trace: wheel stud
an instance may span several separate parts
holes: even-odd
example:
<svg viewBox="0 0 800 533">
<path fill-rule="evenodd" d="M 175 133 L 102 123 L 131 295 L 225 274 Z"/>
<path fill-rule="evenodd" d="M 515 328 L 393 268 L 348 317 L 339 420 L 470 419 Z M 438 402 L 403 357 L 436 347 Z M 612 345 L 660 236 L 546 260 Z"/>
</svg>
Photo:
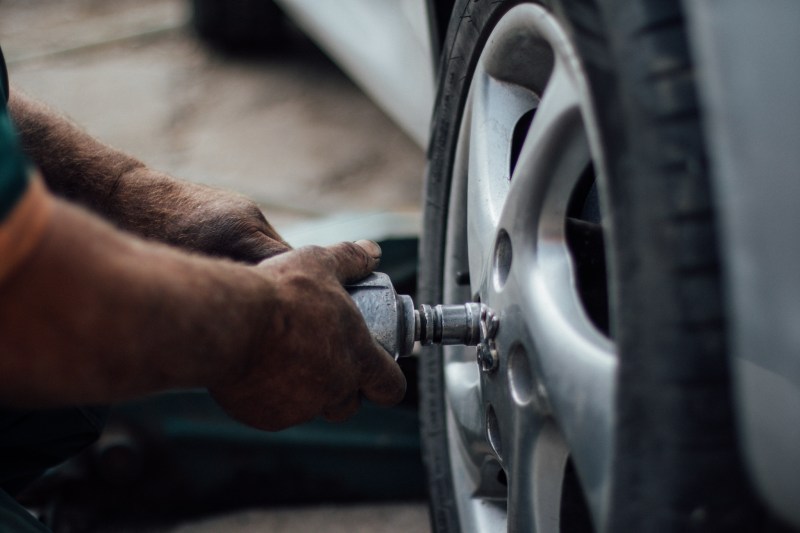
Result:
<svg viewBox="0 0 800 533">
<path fill-rule="evenodd" d="M 494 341 L 488 341 L 478 344 L 477 357 L 478 364 L 483 372 L 490 373 L 496 370 L 499 365 L 499 356 Z"/>
<path fill-rule="evenodd" d="M 499 356 L 494 339 L 499 325 L 499 320 L 495 312 L 486 305 L 481 305 L 480 321 L 481 333 L 477 353 L 477 358 L 478 364 L 482 371 L 488 373 L 495 371 L 499 365 Z"/>
</svg>

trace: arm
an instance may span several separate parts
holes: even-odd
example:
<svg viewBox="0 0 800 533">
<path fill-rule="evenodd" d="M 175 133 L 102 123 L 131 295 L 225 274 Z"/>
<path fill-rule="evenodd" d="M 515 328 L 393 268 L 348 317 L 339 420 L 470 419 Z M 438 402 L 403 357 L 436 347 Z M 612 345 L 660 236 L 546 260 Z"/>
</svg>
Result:
<svg viewBox="0 0 800 533">
<path fill-rule="evenodd" d="M 322 414 L 331 419 L 345 418 L 357 410 L 359 393 L 379 403 L 394 404 L 403 396 L 405 381 L 394 361 L 373 342 L 357 310 L 340 283 L 366 275 L 377 263 L 378 248 L 372 244 L 303 249 L 285 254 L 254 267 L 186 254 L 120 232 L 78 208 L 49 196 L 43 187 L 32 187 L 27 196 L 35 193 L 43 207 L 32 224 L 17 207 L 6 224 L 39 229 L 9 272 L 0 273 L 0 403 L 16 406 L 38 406 L 113 402 L 154 391 L 182 387 L 206 387 L 232 416 L 259 428 L 279 429 Z"/>
<path fill-rule="evenodd" d="M 256 204 L 240 195 L 176 179 L 148 168 L 140 161 L 93 138 L 63 116 L 12 87 L 9 103 L 9 112 L 18 130 L 22 147 L 30 159 L 41 169 L 49 188 L 58 196 L 78 202 L 122 228 L 147 238 L 214 256 L 221 256 L 252 263 L 290 249 L 267 221 Z"/>
</svg>

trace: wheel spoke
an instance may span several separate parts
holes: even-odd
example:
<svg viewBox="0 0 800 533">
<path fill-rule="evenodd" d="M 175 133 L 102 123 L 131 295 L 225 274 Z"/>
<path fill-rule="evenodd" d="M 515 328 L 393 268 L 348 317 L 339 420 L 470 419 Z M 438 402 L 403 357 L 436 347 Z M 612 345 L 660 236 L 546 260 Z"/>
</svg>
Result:
<svg viewBox="0 0 800 533">
<path fill-rule="evenodd" d="M 524 144 L 499 223 L 508 233 L 513 251 L 513 263 L 505 285 L 490 296 L 491 304 L 506 309 L 517 309 L 521 316 L 519 321 L 527 330 L 524 338 L 532 339 L 526 348 L 547 397 L 547 401 L 573 452 L 575 464 L 594 512 L 604 513 L 604 497 L 602 488 L 607 480 L 610 461 L 611 420 L 615 365 L 613 345 L 595 329 L 586 315 L 575 288 L 574 271 L 565 237 L 565 215 L 570 193 L 591 160 L 591 155 L 580 113 L 580 94 L 570 73 L 558 59 Z"/>
<path fill-rule="evenodd" d="M 547 425 L 535 434 L 520 440 L 515 447 L 512 459 L 513 463 L 509 480 L 508 532 L 516 532 L 559 533 L 560 504 L 564 472 L 569 454 L 566 446 L 557 430 L 551 425 Z M 521 419 L 520 423 L 524 429 L 525 421 Z"/>
<path fill-rule="evenodd" d="M 447 399 L 461 438 L 467 448 L 473 448 L 476 443 L 484 443 L 483 422 L 481 415 L 483 410 L 478 366 L 474 360 L 462 362 L 449 360 L 445 366 L 445 384 L 447 388 Z"/>
<path fill-rule="evenodd" d="M 565 208 L 568 197 L 578 178 L 588 165 L 591 159 L 580 113 L 580 94 L 571 75 L 561 62 L 557 61 L 522 147 L 512 180 L 512 189 L 508 195 L 526 210 L 534 209 L 538 212 L 543 209 L 546 201 L 552 201 Z M 552 213 L 552 218 L 539 220 L 541 230 L 557 229 L 563 222 L 564 212 Z M 506 213 L 505 219 L 520 215 L 515 208 L 512 213 Z M 536 225 L 525 224 L 529 231 Z M 532 219 L 528 216 L 526 222 Z"/>
<path fill-rule="evenodd" d="M 529 364 L 537 378 L 543 402 L 552 413 L 572 450 L 573 458 L 593 512 L 600 519 L 605 512 L 606 490 L 610 467 L 614 381 L 616 366 L 613 344 L 592 327 L 579 305 L 574 294 L 559 289 L 565 287 L 554 273 L 562 274 L 570 269 L 565 264 L 548 272 L 532 255 L 517 261 L 502 292 L 494 298 L 508 310 L 497 338 L 504 345 L 522 342 Z M 555 255 L 567 262 L 567 251 L 562 251 Z"/>
<path fill-rule="evenodd" d="M 548 401 L 572 451 L 574 461 L 585 490 L 592 512 L 599 518 L 604 515 L 611 464 L 611 445 L 613 418 L 613 396 L 616 361 L 610 349 L 603 349 L 601 342 L 594 342 L 589 338 L 564 332 L 563 336 L 554 331 L 549 337 L 540 336 L 539 342 L 543 347 L 540 353 L 543 385 L 548 395 Z M 552 322 L 544 327 L 554 326 Z"/>
<path fill-rule="evenodd" d="M 485 266 L 493 248 L 495 230 L 509 190 L 511 149 L 514 131 L 520 118 L 537 105 L 538 99 L 534 93 L 517 85 L 497 80 L 480 69 L 475 75 L 471 97 L 468 103 L 470 113 L 468 176 L 468 210 L 470 214 L 468 229 L 470 244 L 470 272 L 474 275 L 473 291 L 480 289 L 486 273 Z"/>
</svg>

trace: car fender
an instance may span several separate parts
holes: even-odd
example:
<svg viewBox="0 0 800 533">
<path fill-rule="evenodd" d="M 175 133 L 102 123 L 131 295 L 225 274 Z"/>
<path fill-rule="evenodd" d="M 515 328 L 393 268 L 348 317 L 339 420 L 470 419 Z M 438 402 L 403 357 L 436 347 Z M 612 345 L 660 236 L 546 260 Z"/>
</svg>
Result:
<svg viewBox="0 0 800 533">
<path fill-rule="evenodd" d="M 747 0 L 693 0 L 684 2 L 689 17 L 691 44 L 698 66 L 700 94 L 718 216 L 728 313 L 728 327 L 734 386 L 734 398 L 746 465 L 760 496 L 778 515 L 800 527 L 800 387 L 800 242 L 797 231 L 800 226 L 800 64 L 796 59 L 800 49 L 800 3 L 790 0 L 757 3 Z"/>
<path fill-rule="evenodd" d="M 372 0 L 338 0 L 334 2 L 320 2 L 316 0 L 275 0 L 283 9 L 407 134 L 422 147 L 427 147 L 430 122 L 435 94 L 434 35 L 431 25 L 429 6 L 426 0 L 394 0 L 390 2 L 376 2 Z"/>
</svg>

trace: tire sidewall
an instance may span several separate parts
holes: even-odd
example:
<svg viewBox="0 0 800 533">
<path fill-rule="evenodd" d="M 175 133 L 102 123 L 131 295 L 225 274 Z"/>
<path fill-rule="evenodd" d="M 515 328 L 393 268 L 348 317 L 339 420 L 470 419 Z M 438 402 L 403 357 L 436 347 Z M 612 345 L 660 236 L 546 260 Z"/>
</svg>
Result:
<svg viewBox="0 0 800 533">
<path fill-rule="evenodd" d="M 478 2 L 463 0 L 457 2 L 445 41 L 442 66 L 439 77 L 439 91 L 434 112 L 425 183 L 425 207 L 423 215 L 423 232 L 420 242 L 421 262 L 418 289 L 420 302 L 438 304 L 443 298 L 443 271 L 448 208 L 452 173 L 461 120 L 472 76 L 483 46 L 496 23 L 510 8 L 524 2 L 520 0 L 501 2 Z M 441 346 L 429 346 L 423 348 L 419 366 L 420 414 L 423 459 L 428 475 L 431 523 L 435 532 L 456 532 L 461 530 L 454 493 L 448 443 L 446 409 L 443 380 L 443 354 Z"/>
</svg>

